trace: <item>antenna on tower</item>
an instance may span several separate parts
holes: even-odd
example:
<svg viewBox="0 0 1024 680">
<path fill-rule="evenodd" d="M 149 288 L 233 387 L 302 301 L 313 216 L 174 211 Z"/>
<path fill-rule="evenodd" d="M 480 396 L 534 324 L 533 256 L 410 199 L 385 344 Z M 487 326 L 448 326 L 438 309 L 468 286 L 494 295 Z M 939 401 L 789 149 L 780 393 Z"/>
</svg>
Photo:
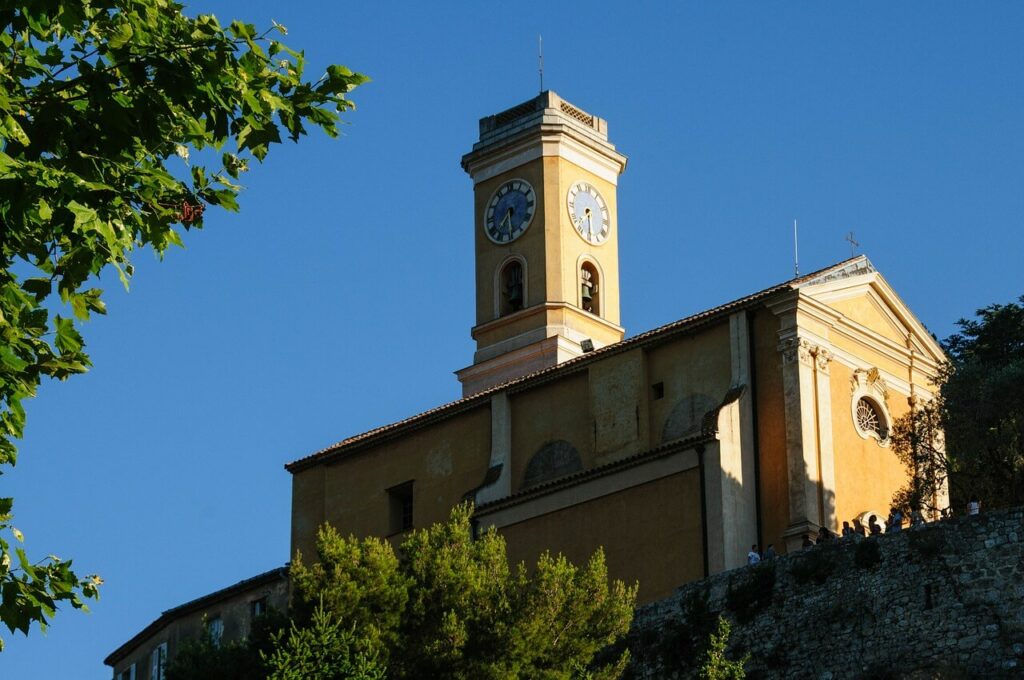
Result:
<svg viewBox="0 0 1024 680">
<path fill-rule="evenodd" d="M 537 59 L 540 64 L 540 68 L 536 71 L 541 77 L 541 91 L 544 92 L 544 36 L 538 34 L 537 39 Z"/>
<path fill-rule="evenodd" d="M 794 276 L 799 277 L 798 252 L 798 224 L 796 219 L 794 219 L 793 224 L 794 255 Z"/>
<path fill-rule="evenodd" d="M 544 92 L 543 73 L 543 56 L 542 39 L 542 35 L 538 35 L 538 47 L 539 69 L 540 88 L 540 92 Z"/>
</svg>

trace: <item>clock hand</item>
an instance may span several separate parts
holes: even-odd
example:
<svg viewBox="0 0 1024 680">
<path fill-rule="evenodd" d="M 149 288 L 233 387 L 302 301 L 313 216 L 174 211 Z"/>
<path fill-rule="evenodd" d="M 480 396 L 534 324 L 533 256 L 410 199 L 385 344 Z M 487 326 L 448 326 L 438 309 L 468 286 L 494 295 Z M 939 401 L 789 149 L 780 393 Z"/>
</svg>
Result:
<svg viewBox="0 0 1024 680">
<path fill-rule="evenodd" d="M 507 229 L 509 237 L 511 237 L 512 228 L 511 219 L 514 211 L 512 207 L 510 207 L 507 212 L 505 217 L 501 220 L 500 226 Z"/>
</svg>

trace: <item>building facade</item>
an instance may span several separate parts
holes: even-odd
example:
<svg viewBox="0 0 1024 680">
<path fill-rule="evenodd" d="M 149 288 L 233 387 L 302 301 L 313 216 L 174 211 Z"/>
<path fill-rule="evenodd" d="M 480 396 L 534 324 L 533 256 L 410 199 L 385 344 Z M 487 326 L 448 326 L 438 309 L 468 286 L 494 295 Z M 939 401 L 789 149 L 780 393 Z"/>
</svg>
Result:
<svg viewBox="0 0 1024 680">
<path fill-rule="evenodd" d="M 865 257 L 859 256 L 624 340 L 619 314 L 617 185 L 627 160 L 608 139 L 608 124 L 548 91 L 532 99 L 480 122 L 480 137 L 461 161 L 473 183 L 476 272 L 476 348 L 472 364 L 455 372 L 464 390 L 462 399 L 341 441 L 285 466 L 292 476 L 291 552 L 314 556 L 317 528 L 327 522 L 344 534 L 400 539 L 407 531 L 446 520 L 453 506 L 470 499 L 479 528 L 496 527 L 506 539 L 511 560 L 533 562 L 542 551 L 561 552 L 578 564 L 603 548 L 611 576 L 638 584 L 643 603 L 665 598 L 684 583 L 742 565 L 752 543 L 786 552 L 823 526 L 837 532 L 843 520 L 885 517 L 894 492 L 908 477 L 889 447 L 889 429 L 896 418 L 930 397 L 943 354 L 937 343 Z M 243 608 L 265 587 L 262 580 L 252 588 L 241 584 L 170 611 L 107 658 L 118 680 L 156 680 L 150 671 L 222 603 Z M 283 574 L 268 580 L 283 608 L 287 593 Z"/>
<path fill-rule="evenodd" d="M 445 520 L 451 507 L 466 498 L 475 502 L 477 524 L 499 528 L 514 560 L 533 560 L 543 550 L 559 551 L 580 562 L 602 546 L 612 575 L 639 584 L 643 602 L 665 597 L 682 583 L 743 564 L 751 544 L 790 549 L 823 526 L 837 532 L 843 520 L 887 515 L 893 492 L 906 481 L 906 472 L 888 448 L 890 424 L 920 399 L 929 399 L 943 352 L 865 256 L 855 258 L 625 340 L 619 321 L 616 185 L 627 161 L 608 140 L 607 123 L 547 91 L 540 96 L 480 122 L 480 138 L 461 163 L 474 182 L 477 322 L 471 332 L 478 345 L 472 365 L 457 372 L 465 397 L 420 415 L 352 437 L 286 466 L 293 476 L 292 550 L 312 555 L 317 527 L 327 521 L 344 533 L 398 537 L 407 530 Z"/>
<path fill-rule="evenodd" d="M 114 680 L 163 680 L 166 663 L 189 641 L 197 639 L 207 629 L 213 640 L 226 642 L 243 639 L 249 635 L 254 619 L 273 609 L 286 612 L 288 600 L 288 567 L 281 567 L 248 579 L 165 611 L 153 622 L 105 658 L 104 663 L 112 668 Z"/>
</svg>

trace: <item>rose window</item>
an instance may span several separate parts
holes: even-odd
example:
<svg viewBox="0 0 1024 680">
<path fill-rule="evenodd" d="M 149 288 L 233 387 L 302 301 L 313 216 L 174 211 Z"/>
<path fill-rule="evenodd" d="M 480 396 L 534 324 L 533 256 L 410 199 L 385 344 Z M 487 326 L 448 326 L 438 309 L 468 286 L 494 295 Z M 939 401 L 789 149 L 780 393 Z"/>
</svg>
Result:
<svg viewBox="0 0 1024 680">
<path fill-rule="evenodd" d="M 859 427 L 863 432 L 873 434 L 881 440 L 887 440 L 888 434 L 884 419 L 879 413 L 877 408 L 872 401 L 863 397 L 858 400 L 856 412 L 857 422 Z"/>
</svg>

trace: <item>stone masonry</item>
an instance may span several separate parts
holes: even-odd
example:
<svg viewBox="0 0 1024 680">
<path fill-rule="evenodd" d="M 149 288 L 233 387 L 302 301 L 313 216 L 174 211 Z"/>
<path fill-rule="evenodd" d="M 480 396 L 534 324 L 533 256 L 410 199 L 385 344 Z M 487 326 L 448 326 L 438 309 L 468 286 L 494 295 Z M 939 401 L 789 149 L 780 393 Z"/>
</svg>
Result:
<svg viewBox="0 0 1024 680">
<path fill-rule="evenodd" d="M 1020 508 L 943 521 L 874 538 L 857 538 L 809 548 L 751 567 L 736 569 L 681 587 L 672 597 L 639 608 L 630 637 L 633 665 L 627 678 L 695 678 L 701 651 L 719 613 L 733 622 L 728 658 L 751 654 L 746 667 L 748 678 L 802 678 L 839 680 L 849 678 L 1024 678 L 1024 509 Z"/>
</svg>

